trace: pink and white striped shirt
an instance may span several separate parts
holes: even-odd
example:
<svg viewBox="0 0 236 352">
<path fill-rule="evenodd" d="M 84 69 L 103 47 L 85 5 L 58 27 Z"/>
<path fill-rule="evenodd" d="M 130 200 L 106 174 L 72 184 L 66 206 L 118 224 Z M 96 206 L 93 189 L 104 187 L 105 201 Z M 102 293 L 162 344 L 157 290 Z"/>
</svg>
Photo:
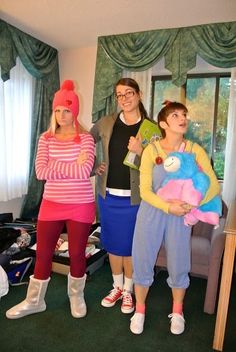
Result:
<svg viewBox="0 0 236 352">
<path fill-rule="evenodd" d="M 95 149 L 93 137 L 89 133 L 80 134 L 81 143 L 77 143 L 72 140 L 65 141 L 59 140 L 54 136 L 53 137 L 45 138 L 45 134 L 41 135 L 39 140 L 35 166 L 37 179 L 46 181 L 44 188 L 43 198 L 50 201 L 66 204 L 81 204 L 94 202 L 94 196 L 92 184 L 90 178 L 92 167 L 93 169 Z M 77 160 L 78 156 L 81 151 L 86 151 L 88 158 L 82 165 L 77 165 Z"/>
</svg>

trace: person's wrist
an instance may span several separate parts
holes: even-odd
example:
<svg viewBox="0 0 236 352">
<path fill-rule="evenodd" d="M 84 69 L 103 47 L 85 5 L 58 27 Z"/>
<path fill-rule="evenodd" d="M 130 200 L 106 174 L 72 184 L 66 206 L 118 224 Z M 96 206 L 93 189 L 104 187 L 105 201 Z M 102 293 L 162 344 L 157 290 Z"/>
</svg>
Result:
<svg viewBox="0 0 236 352">
<path fill-rule="evenodd" d="M 143 147 L 141 146 L 140 146 L 137 154 L 140 156 L 141 156 L 143 151 Z"/>
</svg>

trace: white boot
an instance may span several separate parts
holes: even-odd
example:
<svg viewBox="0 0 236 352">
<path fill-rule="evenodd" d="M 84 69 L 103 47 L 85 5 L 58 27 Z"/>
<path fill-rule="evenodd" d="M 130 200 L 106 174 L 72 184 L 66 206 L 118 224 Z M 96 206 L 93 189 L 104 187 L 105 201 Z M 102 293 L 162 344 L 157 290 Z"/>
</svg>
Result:
<svg viewBox="0 0 236 352">
<path fill-rule="evenodd" d="M 42 280 L 36 279 L 32 276 L 30 276 L 30 280 L 25 300 L 10 309 L 6 312 L 6 317 L 10 319 L 16 319 L 32 314 L 44 311 L 46 310 L 46 305 L 44 299 L 49 281 L 50 281 L 50 277 L 46 280 Z"/>
<path fill-rule="evenodd" d="M 84 317 L 87 313 L 87 309 L 86 304 L 84 298 L 84 290 L 86 279 L 86 273 L 82 278 L 78 278 L 72 277 L 69 272 L 68 277 L 68 294 L 70 302 L 71 312 L 72 316 L 75 318 L 80 318 Z"/>
</svg>

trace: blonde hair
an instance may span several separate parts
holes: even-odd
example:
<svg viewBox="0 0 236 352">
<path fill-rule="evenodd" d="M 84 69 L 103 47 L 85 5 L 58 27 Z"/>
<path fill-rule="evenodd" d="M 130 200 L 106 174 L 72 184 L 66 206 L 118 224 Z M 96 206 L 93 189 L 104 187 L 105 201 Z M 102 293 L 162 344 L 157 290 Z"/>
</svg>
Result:
<svg viewBox="0 0 236 352">
<path fill-rule="evenodd" d="M 51 115 L 49 126 L 46 132 L 44 132 L 44 134 L 46 138 L 47 139 L 51 137 L 55 136 L 57 128 L 60 126 L 57 122 L 56 120 L 55 111 L 53 111 Z M 77 132 L 77 136 L 74 139 L 75 142 L 79 144 L 80 140 L 79 134 L 82 133 L 88 133 L 88 130 L 82 127 L 79 123 L 78 118 L 74 118 L 73 124 Z M 77 120 L 77 122 L 76 124 L 75 119 Z"/>
<path fill-rule="evenodd" d="M 49 126 L 46 132 L 46 134 L 48 137 L 55 136 L 57 128 L 59 127 L 59 125 L 56 120 L 55 111 L 53 111 L 51 115 Z"/>
</svg>

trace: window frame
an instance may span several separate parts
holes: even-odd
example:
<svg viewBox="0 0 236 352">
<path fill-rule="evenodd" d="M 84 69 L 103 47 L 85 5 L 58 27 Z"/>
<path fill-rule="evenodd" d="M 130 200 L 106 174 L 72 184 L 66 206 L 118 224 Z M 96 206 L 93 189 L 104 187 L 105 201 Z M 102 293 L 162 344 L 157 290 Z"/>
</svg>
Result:
<svg viewBox="0 0 236 352">
<path fill-rule="evenodd" d="M 220 79 L 223 78 L 230 78 L 232 73 L 228 72 L 211 72 L 209 73 L 198 73 L 188 74 L 186 79 L 186 83 L 178 88 L 182 89 L 181 90 L 181 98 L 182 96 L 181 102 L 186 105 L 186 92 L 187 80 L 189 79 L 196 78 L 194 79 L 200 78 L 204 79 L 205 78 L 216 78 L 215 93 L 214 109 L 213 118 L 213 127 L 212 131 L 213 135 L 212 140 L 211 153 L 210 157 L 213 161 L 214 164 L 214 155 L 216 147 L 216 138 L 217 122 L 219 95 Z M 171 75 L 153 75 L 151 78 L 151 97 L 150 112 L 150 116 L 151 116 L 155 119 L 153 115 L 154 111 L 154 101 L 155 85 L 155 81 L 163 81 L 170 80 L 170 82 L 172 78 Z"/>
</svg>

